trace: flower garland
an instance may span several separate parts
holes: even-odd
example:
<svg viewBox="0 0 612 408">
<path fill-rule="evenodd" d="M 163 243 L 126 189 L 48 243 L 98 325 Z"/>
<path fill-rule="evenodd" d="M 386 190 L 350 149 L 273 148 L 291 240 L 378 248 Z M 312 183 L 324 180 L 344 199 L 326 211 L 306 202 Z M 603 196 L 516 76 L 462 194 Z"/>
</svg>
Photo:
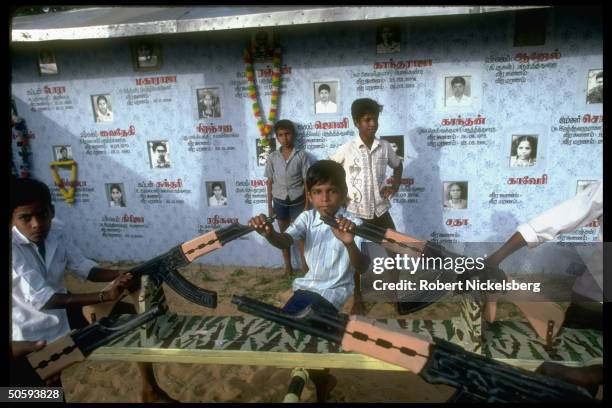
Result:
<svg viewBox="0 0 612 408">
<path fill-rule="evenodd" d="M 249 84 L 248 88 L 249 92 L 249 96 L 253 102 L 252 107 L 262 139 L 262 144 L 267 144 L 269 135 L 272 129 L 272 125 L 276 118 L 280 91 L 281 77 L 281 52 L 280 48 L 276 48 L 273 55 L 273 61 L 274 67 L 272 77 L 272 90 L 270 111 L 268 117 L 268 123 L 265 123 L 265 116 L 262 117 L 259 101 L 259 97 L 255 80 L 255 76 L 252 56 L 248 48 L 244 48 L 243 57 L 246 67 L 245 73 Z"/>
<path fill-rule="evenodd" d="M 51 172 L 55 183 L 58 187 L 64 198 L 68 204 L 73 204 L 75 200 L 75 188 L 77 176 L 77 165 L 76 161 L 72 160 L 64 160 L 62 161 L 54 161 L 50 163 Z M 68 190 L 66 190 L 63 180 L 59 176 L 56 166 L 71 166 L 71 172 L 70 185 Z"/>
</svg>

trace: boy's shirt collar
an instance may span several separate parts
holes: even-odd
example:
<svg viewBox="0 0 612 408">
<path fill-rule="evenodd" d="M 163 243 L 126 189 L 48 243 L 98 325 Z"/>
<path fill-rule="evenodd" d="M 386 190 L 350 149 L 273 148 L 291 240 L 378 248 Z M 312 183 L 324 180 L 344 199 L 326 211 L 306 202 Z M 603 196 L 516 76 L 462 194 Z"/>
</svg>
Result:
<svg viewBox="0 0 612 408">
<path fill-rule="evenodd" d="M 315 209 L 312 210 L 315 212 L 315 217 L 312 226 L 317 226 L 323 224 L 325 223 L 321 220 L 319 211 Z M 347 211 L 345 207 L 340 206 L 339 208 L 334 215 L 334 218 L 341 216 L 346 217 Z"/>
<path fill-rule="evenodd" d="M 363 146 L 367 148 L 367 145 L 364 143 L 359 134 L 358 133 L 355 139 L 354 138 L 357 147 L 359 148 L 359 147 Z M 372 152 L 380 143 L 380 141 L 378 137 L 374 136 L 374 139 L 372 145 L 370 149 Z"/>
</svg>

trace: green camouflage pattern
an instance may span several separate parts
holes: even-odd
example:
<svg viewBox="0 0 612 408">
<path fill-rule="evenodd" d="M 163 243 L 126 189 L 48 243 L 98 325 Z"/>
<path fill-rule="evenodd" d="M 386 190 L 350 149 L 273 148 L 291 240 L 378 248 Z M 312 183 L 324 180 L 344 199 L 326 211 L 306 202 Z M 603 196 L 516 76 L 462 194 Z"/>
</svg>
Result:
<svg viewBox="0 0 612 408">
<path fill-rule="evenodd" d="M 603 356 L 603 333 L 593 330 L 582 330 L 562 328 L 549 347 L 526 322 L 498 321 L 491 324 L 483 320 L 480 302 L 467 297 L 462 302 L 460 315 L 450 320 L 376 319 L 394 328 L 424 334 L 452 342 L 469 351 L 475 352 L 493 359 L 531 361 L 537 362 L 546 361 L 564 362 L 573 365 L 584 365 L 601 363 Z M 168 313 L 147 324 L 139 333 L 133 332 L 113 342 L 108 347 L 137 347 L 167 349 L 191 349 L 294 352 L 305 353 L 341 353 L 340 346 L 329 342 L 257 317 L 247 316 L 188 316 Z M 153 304 L 166 302 L 162 289 L 147 280 L 143 280 L 140 309 L 147 308 Z"/>
</svg>

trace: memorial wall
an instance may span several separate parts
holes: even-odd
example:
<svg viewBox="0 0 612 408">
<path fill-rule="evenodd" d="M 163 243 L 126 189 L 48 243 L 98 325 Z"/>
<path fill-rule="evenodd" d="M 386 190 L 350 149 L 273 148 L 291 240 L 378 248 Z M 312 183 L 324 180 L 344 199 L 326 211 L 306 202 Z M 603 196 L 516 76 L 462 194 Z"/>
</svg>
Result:
<svg viewBox="0 0 612 408">
<path fill-rule="evenodd" d="M 196 236 L 267 211 L 264 164 L 275 143 L 265 144 L 254 115 L 244 52 L 247 47 L 254 62 L 255 84 L 266 125 L 277 73 L 281 76 L 276 119 L 290 119 L 297 125 L 298 143 L 313 161 L 325 158 L 357 134 L 350 112 L 352 100 L 368 96 L 383 105 L 377 135 L 393 142 L 404 163 L 402 183 L 390 211 L 399 231 L 440 243 L 505 241 L 524 221 L 572 196 L 591 182 L 602 179 L 603 148 L 603 49 L 601 17 L 561 7 L 519 18 L 512 12 L 457 16 L 406 18 L 373 22 L 352 22 L 122 38 L 11 45 L 12 91 L 16 112 L 28 125 L 31 175 L 51 186 L 57 217 L 72 230 L 85 255 L 101 261 L 144 261 Z M 281 253 L 252 233 L 197 261 L 210 264 L 281 266 Z M 561 239 L 590 242 L 597 238 L 598 226 L 595 222 Z M 74 202 L 68 204 L 59 186 L 70 186 L 72 164 L 71 159 L 76 165 Z M 13 161 L 19 169 L 21 147 L 13 140 Z M 451 194 L 460 194 L 460 205 L 451 203 Z"/>
</svg>

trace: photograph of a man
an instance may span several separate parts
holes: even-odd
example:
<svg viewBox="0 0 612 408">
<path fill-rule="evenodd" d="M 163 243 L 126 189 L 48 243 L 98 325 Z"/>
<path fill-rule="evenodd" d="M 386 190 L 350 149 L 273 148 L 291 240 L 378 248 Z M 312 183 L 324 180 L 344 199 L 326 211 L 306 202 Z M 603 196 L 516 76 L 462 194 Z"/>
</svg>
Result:
<svg viewBox="0 0 612 408">
<path fill-rule="evenodd" d="M 274 51 L 274 37 L 272 29 L 261 29 L 252 33 L 251 40 L 251 48 L 254 61 L 264 61 L 272 59 Z"/>
<path fill-rule="evenodd" d="M 388 23 L 381 25 L 377 28 L 377 54 L 395 53 L 400 51 L 400 30 L 399 25 L 395 24 Z"/>
<path fill-rule="evenodd" d="M 214 181 L 212 182 L 206 182 L 208 201 L 210 207 L 214 207 L 227 206 L 228 202 L 225 191 L 226 191 L 225 185 L 225 181 Z"/>
<path fill-rule="evenodd" d="M 315 96 L 315 114 L 328 113 L 337 113 L 337 105 L 335 102 L 337 98 L 338 81 L 333 81 L 329 82 L 314 82 Z"/>
<path fill-rule="evenodd" d="M 402 135 L 396 135 L 394 136 L 381 136 L 380 139 L 388 141 L 396 154 L 400 159 L 404 159 L 404 136 Z"/>
<path fill-rule="evenodd" d="M 113 122 L 113 112 L 111 106 L 111 98 L 110 94 L 102 94 L 100 95 L 92 95 L 91 98 L 93 107 L 95 122 L 99 123 L 102 122 Z"/>
<path fill-rule="evenodd" d="M 592 104 L 603 103 L 603 69 L 595 69 L 589 71 L 588 85 L 587 92 L 587 103 Z"/>
<path fill-rule="evenodd" d="M 54 154 L 54 160 L 57 161 L 65 161 L 72 160 L 72 156 L 71 147 L 70 145 L 59 145 L 57 146 L 53 146 Z"/>
<path fill-rule="evenodd" d="M 453 77 L 446 77 L 446 84 L 445 91 L 446 89 L 445 107 L 468 107 L 472 105 L 472 100 L 470 95 L 471 83 L 470 85 L 471 77 L 469 76 L 457 76 Z"/>
<path fill-rule="evenodd" d="M 147 141 L 150 158 L 150 164 L 151 168 L 169 168 L 171 164 L 169 159 L 168 146 L 168 141 L 159 140 L 155 141 Z"/>
</svg>

